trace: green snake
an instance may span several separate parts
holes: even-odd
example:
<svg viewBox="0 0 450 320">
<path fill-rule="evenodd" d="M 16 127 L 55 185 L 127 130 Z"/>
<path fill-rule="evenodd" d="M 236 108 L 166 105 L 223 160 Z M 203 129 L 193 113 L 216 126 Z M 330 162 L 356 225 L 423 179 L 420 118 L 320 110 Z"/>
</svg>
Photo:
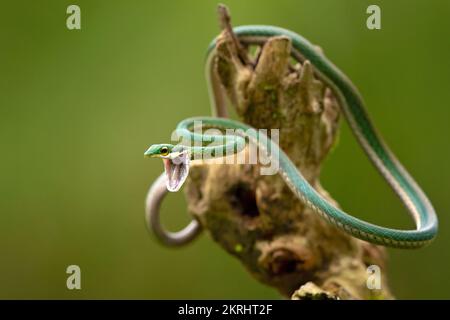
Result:
<svg viewBox="0 0 450 320">
<path fill-rule="evenodd" d="M 201 121 L 203 126 L 210 128 L 248 130 L 249 126 L 243 123 L 227 119 L 223 93 L 213 71 L 213 61 L 217 39 L 213 40 L 208 50 L 206 67 L 212 105 L 216 117 L 203 117 L 186 119 L 180 122 L 176 132 L 182 137 L 201 144 L 196 147 L 167 144 L 154 144 L 145 152 L 145 156 L 163 158 L 166 170 L 166 183 L 169 191 L 177 191 L 187 177 L 189 169 L 189 161 L 197 156 L 222 154 L 226 151 L 238 152 L 246 142 L 257 143 L 260 148 L 269 148 L 277 153 L 279 164 L 279 174 L 287 184 L 295 196 L 326 220 L 338 228 L 355 237 L 375 244 L 400 248 L 419 248 L 431 242 L 437 234 L 438 222 L 436 214 L 430 202 L 425 194 L 396 158 L 377 132 L 367 113 L 362 99 L 356 88 L 347 77 L 312 44 L 301 36 L 291 31 L 273 26 L 237 26 L 233 31 L 239 42 L 248 45 L 263 45 L 269 37 L 280 36 L 288 37 L 292 43 L 291 56 L 301 62 L 309 60 L 313 67 L 316 77 L 332 90 L 355 137 L 375 167 L 398 196 L 415 221 L 416 230 L 402 230 L 383 227 L 369 223 L 348 214 L 330 203 L 311 186 L 284 152 L 265 135 L 253 135 L 228 137 L 198 134 L 192 131 L 196 121 Z M 163 182 L 161 177 L 149 194 L 149 206 L 159 210 L 158 198 L 163 196 L 160 186 Z M 180 237 L 192 238 L 199 228 L 191 224 Z M 216 138 L 220 145 L 204 146 L 202 142 L 210 141 Z"/>
</svg>

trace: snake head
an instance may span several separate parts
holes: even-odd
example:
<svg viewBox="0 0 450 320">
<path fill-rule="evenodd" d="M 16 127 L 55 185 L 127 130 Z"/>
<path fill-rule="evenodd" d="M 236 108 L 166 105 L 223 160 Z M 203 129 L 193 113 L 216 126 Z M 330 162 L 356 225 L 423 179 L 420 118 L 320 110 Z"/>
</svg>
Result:
<svg viewBox="0 0 450 320">
<path fill-rule="evenodd" d="M 152 144 L 144 154 L 144 156 L 154 158 L 152 157 L 166 158 L 170 158 L 170 156 L 174 148 L 174 145 L 170 144 Z"/>
<path fill-rule="evenodd" d="M 190 153 L 189 155 L 188 149 L 178 145 L 176 146 L 169 144 L 155 144 L 150 146 L 144 154 L 144 156 L 152 158 L 160 158 L 163 160 L 166 177 L 167 177 L 166 182 L 167 189 L 172 192 L 178 191 L 184 183 L 188 175 L 189 171 Z"/>
</svg>

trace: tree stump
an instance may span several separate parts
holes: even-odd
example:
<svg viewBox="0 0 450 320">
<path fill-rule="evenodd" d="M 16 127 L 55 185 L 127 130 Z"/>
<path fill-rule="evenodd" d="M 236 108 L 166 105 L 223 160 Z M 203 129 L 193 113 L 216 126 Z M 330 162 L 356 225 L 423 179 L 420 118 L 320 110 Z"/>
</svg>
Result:
<svg viewBox="0 0 450 320">
<path fill-rule="evenodd" d="M 384 248 L 353 238 L 328 223 L 297 199 L 279 175 L 261 176 L 259 165 L 243 164 L 209 164 L 198 160 L 192 162 L 185 190 L 189 211 L 220 246 L 237 258 L 256 279 L 279 290 L 282 295 L 294 299 L 359 299 L 392 298 L 387 282 L 385 271 L 386 254 Z M 280 129 L 279 144 L 313 187 L 330 202 L 337 204 L 319 183 L 321 165 L 335 142 L 339 126 L 340 112 L 339 106 L 331 90 L 315 77 L 313 69 L 308 60 L 300 63 L 290 57 L 291 41 L 286 37 L 272 37 L 261 47 L 247 47 L 243 44 L 237 44 L 230 28 L 224 28 L 218 40 L 214 66 L 223 87 L 240 120 L 255 128 Z M 366 283 L 368 278 L 367 267 L 374 264 L 383 269 L 381 290 L 369 290 Z"/>
</svg>

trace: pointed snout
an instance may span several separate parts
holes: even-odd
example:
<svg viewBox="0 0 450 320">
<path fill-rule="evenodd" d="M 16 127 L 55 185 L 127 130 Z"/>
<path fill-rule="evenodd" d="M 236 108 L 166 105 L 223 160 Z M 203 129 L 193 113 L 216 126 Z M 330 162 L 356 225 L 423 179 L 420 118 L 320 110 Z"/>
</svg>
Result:
<svg viewBox="0 0 450 320">
<path fill-rule="evenodd" d="M 145 151 L 144 156 L 145 157 L 150 158 L 159 157 L 159 155 L 154 153 L 154 149 L 153 151 L 151 146 L 150 148 Z"/>
</svg>

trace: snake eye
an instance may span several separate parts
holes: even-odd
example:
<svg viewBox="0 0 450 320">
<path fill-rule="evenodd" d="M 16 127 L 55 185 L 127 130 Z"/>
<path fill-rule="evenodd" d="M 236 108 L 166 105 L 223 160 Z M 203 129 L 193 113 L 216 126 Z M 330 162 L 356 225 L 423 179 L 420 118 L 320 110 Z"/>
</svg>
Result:
<svg viewBox="0 0 450 320">
<path fill-rule="evenodd" d="M 160 154 L 164 156 L 167 156 L 169 153 L 169 151 L 167 147 L 162 147 L 160 150 Z"/>
</svg>

